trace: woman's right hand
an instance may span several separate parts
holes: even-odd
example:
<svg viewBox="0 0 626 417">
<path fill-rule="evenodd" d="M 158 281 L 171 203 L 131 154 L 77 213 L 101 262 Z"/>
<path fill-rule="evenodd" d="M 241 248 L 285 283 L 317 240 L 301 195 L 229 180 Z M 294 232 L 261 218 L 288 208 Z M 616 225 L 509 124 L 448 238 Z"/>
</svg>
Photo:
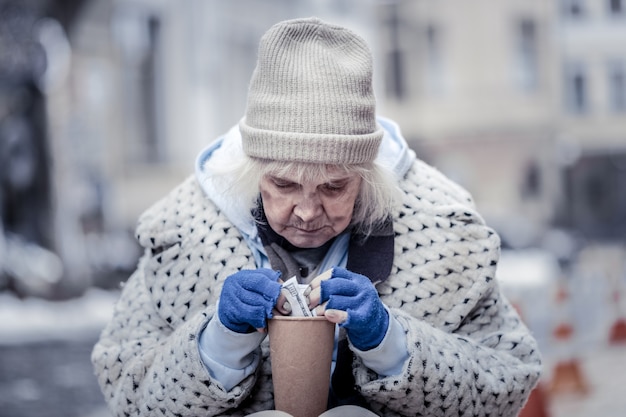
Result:
<svg viewBox="0 0 626 417">
<path fill-rule="evenodd" d="M 272 312 L 278 299 L 281 289 L 281 285 L 278 281 L 282 273 L 269 269 L 262 268 L 254 270 L 241 270 L 231 275 L 225 280 L 220 297 L 217 314 L 221 323 L 229 329 L 238 333 L 249 333 L 255 330 L 265 331 L 268 319 L 272 318 Z"/>
</svg>

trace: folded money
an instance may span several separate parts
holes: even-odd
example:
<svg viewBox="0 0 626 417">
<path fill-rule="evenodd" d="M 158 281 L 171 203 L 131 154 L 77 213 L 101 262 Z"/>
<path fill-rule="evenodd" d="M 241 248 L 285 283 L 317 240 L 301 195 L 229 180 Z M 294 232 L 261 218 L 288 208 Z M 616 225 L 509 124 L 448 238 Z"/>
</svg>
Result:
<svg viewBox="0 0 626 417">
<path fill-rule="evenodd" d="M 314 313 L 309 309 L 306 297 L 302 294 L 308 285 L 302 285 L 298 283 L 296 276 L 294 276 L 283 283 L 282 287 L 285 291 L 283 292 L 291 306 L 292 310 L 291 315 L 294 316 L 313 317 Z"/>
</svg>

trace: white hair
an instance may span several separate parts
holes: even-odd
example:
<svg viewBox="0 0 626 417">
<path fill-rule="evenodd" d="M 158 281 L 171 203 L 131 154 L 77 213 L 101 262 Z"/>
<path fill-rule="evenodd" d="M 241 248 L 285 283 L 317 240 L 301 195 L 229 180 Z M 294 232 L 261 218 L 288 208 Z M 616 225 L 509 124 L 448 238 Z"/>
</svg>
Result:
<svg viewBox="0 0 626 417">
<path fill-rule="evenodd" d="M 334 165 L 271 160 L 255 158 L 245 156 L 239 163 L 218 168 L 212 167 L 211 172 L 213 179 L 229 185 L 225 190 L 250 211 L 256 207 L 260 195 L 259 184 L 262 178 L 267 175 L 273 175 L 283 177 L 301 183 L 311 180 L 324 181 L 331 179 L 331 167 L 334 173 L 337 169 L 346 174 L 357 174 L 362 179 L 359 192 L 357 196 L 350 225 L 354 231 L 364 236 L 368 236 L 382 224 L 392 213 L 395 204 L 398 199 L 398 190 L 394 174 L 387 169 L 375 162 L 359 164 L 342 164 Z"/>
</svg>

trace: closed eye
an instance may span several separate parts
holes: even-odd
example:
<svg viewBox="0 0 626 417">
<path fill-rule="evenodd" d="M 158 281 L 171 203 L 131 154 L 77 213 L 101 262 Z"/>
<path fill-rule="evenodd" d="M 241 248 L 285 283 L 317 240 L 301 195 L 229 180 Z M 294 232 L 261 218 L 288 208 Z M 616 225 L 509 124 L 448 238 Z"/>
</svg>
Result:
<svg viewBox="0 0 626 417">
<path fill-rule="evenodd" d="M 323 184 L 323 188 L 326 192 L 335 193 L 342 192 L 346 187 L 347 182 L 346 181 L 343 181 L 339 182 L 331 182 Z"/>
<path fill-rule="evenodd" d="M 274 177 L 273 178 L 272 176 L 271 181 L 274 186 L 279 189 L 289 189 L 297 186 L 298 184 L 291 181 L 286 180 Z"/>
</svg>

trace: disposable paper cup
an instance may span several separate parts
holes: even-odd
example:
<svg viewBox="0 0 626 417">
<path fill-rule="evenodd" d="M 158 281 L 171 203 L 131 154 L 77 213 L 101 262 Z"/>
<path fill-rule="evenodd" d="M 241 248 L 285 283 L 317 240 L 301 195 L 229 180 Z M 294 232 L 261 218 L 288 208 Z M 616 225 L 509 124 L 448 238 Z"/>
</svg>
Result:
<svg viewBox="0 0 626 417">
<path fill-rule="evenodd" d="M 274 391 L 275 409 L 289 413 L 296 417 L 316 417 L 325 411 L 327 406 L 332 356 L 334 341 L 335 324 L 322 317 L 308 317 L 274 316 L 268 323 L 272 374 Z"/>
</svg>

